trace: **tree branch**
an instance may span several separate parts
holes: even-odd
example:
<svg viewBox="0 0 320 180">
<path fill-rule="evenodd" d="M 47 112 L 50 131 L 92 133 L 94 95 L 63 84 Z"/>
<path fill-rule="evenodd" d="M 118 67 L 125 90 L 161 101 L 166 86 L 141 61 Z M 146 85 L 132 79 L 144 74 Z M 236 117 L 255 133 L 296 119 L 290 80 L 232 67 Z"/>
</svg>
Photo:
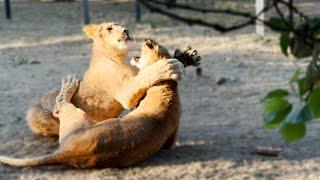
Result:
<svg viewBox="0 0 320 180">
<path fill-rule="evenodd" d="M 199 25 L 207 27 L 212 28 L 222 33 L 224 33 L 240 29 L 250 25 L 254 25 L 256 20 L 261 21 L 263 21 L 258 19 L 258 16 L 262 13 L 266 12 L 272 8 L 271 6 L 266 6 L 257 16 L 251 15 L 253 14 L 247 13 L 238 12 L 231 10 L 211 10 L 207 9 L 195 8 L 189 6 L 183 5 L 179 5 L 175 4 L 175 5 L 170 4 L 155 0 L 140 0 L 141 5 L 142 4 L 152 12 L 156 12 L 160 14 L 164 15 L 176 20 L 181 21 L 190 25 Z M 157 4 L 157 3 L 161 5 L 167 5 L 171 7 L 175 7 L 189 10 L 199 12 L 199 11 L 203 12 L 204 10 L 211 13 L 222 13 L 230 15 L 239 16 L 248 18 L 248 20 L 240 24 L 231 26 L 229 27 L 224 26 L 218 23 L 212 23 L 204 21 L 200 19 L 195 19 L 178 15 L 162 9 L 153 4 Z M 268 22 L 263 22 L 266 23 Z"/>
<path fill-rule="evenodd" d="M 307 21 L 308 17 L 300 11 L 294 6 L 286 1 L 281 1 L 283 0 L 279 1 L 278 2 L 283 4 L 287 6 L 288 8 L 289 9 L 294 11 L 292 12 L 294 12 L 304 19 L 305 21 L 306 19 Z"/>
<path fill-rule="evenodd" d="M 156 4 L 165 6 L 169 8 L 170 9 L 181 9 L 195 12 L 208 13 L 225 14 L 233 15 L 237 16 L 246 17 L 252 17 L 252 15 L 250 13 L 237 11 L 230 9 L 213 9 L 215 8 L 210 9 L 206 8 L 201 8 L 193 7 L 189 5 L 184 4 L 180 4 L 174 3 L 176 4 L 169 3 L 171 4 L 167 3 L 157 0 L 150 0 L 149 2 Z"/>
<path fill-rule="evenodd" d="M 288 30 L 296 35 L 295 36 L 299 37 L 308 41 L 315 41 L 320 42 L 320 40 L 313 37 L 308 37 L 304 34 L 297 31 L 293 25 L 289 20 L 284 17 L 284 15 L 279 8 L 277 4 L 282 4 L 286 6 L 290 10 L 291 10 L 305 20 L 309 18 L 305 15 L 293 5 L 289 3 L 285 0 L 267 0 L 266 6 L 260 12 L 255 15 L 247 12 L 243 12 L 235 10 L 229 9 L 219 9 L 211 8 L 213 9 L 194 7 L 184 4 L 180 4 L 173 2 L 157 0 L 139 0 L 139 2 L 152 12 L 155 12 L 164 15 L 168 17 L 185 23 L 191 25 L 198 25 L 206 27 L 211 28 L 221 33 L 225 33 L 243 28 L 247 26 L 252 25 L 257 21 L 261 22 L 267 26 L 272 28 L 274 26 L 267 21 L 259 19 L 260 15 L 269 11 L 275 7 L 277 13 L 283 21 L 287 27 L 284 29 L 276 29 L 282 31 L 286 31 Z M 220 23 L 212 23 L 198 18 L 198 19 L 193 18 L 184 16 L 165 10 L 164 7 L 170 9 L 178 9 L 201 13 L 221 14 L 225 14 L 238 17 L 243 17 L 247 19 L 247 20 L 239 24 L 234 25 L 230 26 L 225 26 Z"/>
<path fill-rule="evenodd" d="M 289 30 L 291 32 L 297 37 L 299 37 L 307 44 L 312 46 L 312 42 L 316 42 L 315 41 L 319 42 L 319 39 L 315 39 L 314 37 L 310 37 L 306 35 L 303 34 L 295 29 L 293 23 L 288 21 L 292 21 L 287 19 L 286 19 L 285 15 L 282 13 L 279 7 L 278 3 L 282 3 L 277 0 L 273 0 L 275 9 L 276 9 L 277 14 L 278 14 L 284 23 L 285 25 Z"/>
</svg>

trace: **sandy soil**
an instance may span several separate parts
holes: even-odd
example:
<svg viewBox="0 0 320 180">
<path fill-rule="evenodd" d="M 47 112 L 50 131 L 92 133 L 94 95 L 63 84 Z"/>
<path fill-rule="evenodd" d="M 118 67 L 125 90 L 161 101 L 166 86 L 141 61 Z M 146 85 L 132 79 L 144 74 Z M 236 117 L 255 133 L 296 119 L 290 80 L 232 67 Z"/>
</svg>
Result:
<svg viewBox="0 0 320 180">
<path fill-rule="evenodd" d="M 189 69 L 184 79 L 180 84 L 181 96 L 183 107 L 178 145 L 176 149 L 168 151 L 162 151 L 146 161 L 133 167 L 121 169 L 78 170 L 63 166 L 18 169 L 0 165 L 0 179 L 130 179 L 261 179 L 320 179 L 319 125 L 315 120 L 309 128 L 308 135 L 304 140 L 290 144 L 284 144 L 277 131 L 267 130 L 262 127 L 261 108 L 261 100 L 267 91 L 287 84 L 287 80 L 296 66 L 304 66 L 305 63 L 283 58 L 277 46 L 277 36 L 270 34 L 264 39 L 255 37 L 252 27 L 229 35 L 222 35 L 201 27 L 189 27 L 156 15 L 144 13 L 142 23 L 134 24 L 131 3 L 105 3 L 96 2 L 91 4 L 92 22 L 116 21 L 127 25 L 136 41 L 136 48 L 130 51 L 130 55 L 138 54 L 138 44 L 146 37 L 151 37 L 173 50 L 177 47 L 182 48 L 188 44 L 199 50 L 203 58 L 203 77 L 197 77 L 194 69 Z M 25 115 L 28 105 L 36 96 L 59 85 L 60 78 L 70 73 L 83 73 L 87 67 L 90 57 L 90 42 L 81 31 L 81 7 L 79 3 L 39 3 L 13 2 L 13 20 L 9 22 L 0 17 L 0 154 L 18 157 L 30 157 L 50 153 L 57 148 L 56 139 L 39 137 L 32 134 L 26 124 Z M 254 147 L 259 145 L 281 147 L 284 151 L 280 157 L 263 157 L 252 153 Z M 224 85 L 217 85 L 216 81 L 222 77 L 229 79 Z"/>
</svg>

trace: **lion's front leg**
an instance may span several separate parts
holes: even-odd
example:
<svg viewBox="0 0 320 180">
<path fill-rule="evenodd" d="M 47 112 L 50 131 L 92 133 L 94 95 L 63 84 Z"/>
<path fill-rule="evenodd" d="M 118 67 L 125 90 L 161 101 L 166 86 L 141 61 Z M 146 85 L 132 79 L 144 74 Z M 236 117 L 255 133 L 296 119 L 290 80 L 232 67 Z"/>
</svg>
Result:
<svg viewBox="0 0 320 180">
<path fill-rule="evenodd" d="M 117 95 L 118 97 L 118 101 L 122 104 L 124 108 L 128 109 L 132 109 L 137 105 L 139 101 L 145 94 L 148 88 L 161 81 L 168 80 L 173 80 L 177 81 L 177 80 L 181 79 L 184 72 L 184 68 L 182 63 L 175 59 L 165 59 L 158 61 L 154 64 L 147 67 L 141 70 L 140 71 L 137 76 L 127 80 L 124 84 L 125 86 L 119 92 Z"/>
</svg>

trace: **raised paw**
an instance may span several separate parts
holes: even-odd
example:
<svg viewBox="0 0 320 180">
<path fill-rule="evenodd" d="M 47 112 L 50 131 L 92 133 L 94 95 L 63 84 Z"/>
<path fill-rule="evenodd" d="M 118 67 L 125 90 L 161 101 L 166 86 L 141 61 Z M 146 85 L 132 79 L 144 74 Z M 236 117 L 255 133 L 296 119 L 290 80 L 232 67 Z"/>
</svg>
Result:
<svg viewBox="0 0 320 180">
<path fill-rule="evenodd" d="M 187 47 L 186 47 L 184 51 L 179 50 L 181 49 L 176 49 L 174 54 L 174 58 L 178 59 L 182 64 L 183 62 L 184 67 L 191 66 L 189 65 L 196 66 L 200 65 L 200 62 L 201 58 L 198 54 L 197 50 L 193 49 L 193 48 L 189 46 Z"/>
<path fill-rule="evenodd" d="M 62 79 L 61 84 L 61 88 L 60 92 L 57 96 L 56 99 L 56 103 L 53 111 L 53 115 L 56 117 L 59 117 L 59 113 L 63 103 L 70 103 L 70 101 L 73 96 L 78 89 L 79 87 L 80 79 L 77 78 L 76 75 L 68 75 L 67 77 Z"/>
<path fill-rule="evenodd" d="M 61 83 L 61 85 L 62 83 L 60 92 L 58 96 L 61 95 L 64 101 L 68 102 L 69 103 L 71 99 L 78 89 L 79 88 L 80 80 L 80 79 L 75 76 L 77 75 L 68 75 L 67 77 L 62 79 Z"/>
<path fill-rule="evenodd" d="M 159 66 L 156 73 L 158 76 L 159 80 L 166 80 L 170 79 L 175 80 L 180 80 L 182 77 L 184 73 L 184 68 L 182 63 L 176 59 L 166 59 L 158 61 L 159 62 Z"/>
</svg>

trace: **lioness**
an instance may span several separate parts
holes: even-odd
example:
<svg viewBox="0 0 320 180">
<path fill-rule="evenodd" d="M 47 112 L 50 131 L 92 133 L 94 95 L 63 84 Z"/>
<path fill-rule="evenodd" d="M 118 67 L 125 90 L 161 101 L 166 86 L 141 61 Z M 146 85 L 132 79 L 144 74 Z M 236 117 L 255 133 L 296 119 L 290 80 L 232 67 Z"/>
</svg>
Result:
<svg viewBox="0 0 320 180">
<path fill-rule="evenodd" d="M 35 166 L 53 164 L 65 164 L 80 168 L 107 167 L 124 167 L 135 164 L 146 159 L 156 152 L 162 147 L 173 132 L 177 130 L 179 123 L 180 111 L 180 107 L 176 81 L 172 80 L 168 80 L 160 82 L 148 89 L 145 97 L 140 102 L 138 107 L 128 114 L 121 118 L 108 119 L 97 123 L 86 113 L 69 102 L 79 87 L 79 80 L 70 76 L 66 79 L 62 80 L 62 84 L 60 92 L 56 99 L 56 103 L 54 116 L 60 118 L 60 125 L 64 131 L 60 131 L 59 138 L 60 147 L 55 153 L 32 159 L 19 159 L 0 156 L 0 162 L 19 167 L 28 166 Z M 142 46 L 142 54 L 140 58 L 136 59 L 135 65 L 142 69 L 148 68 L 162 59 L 171 57 L 167 50 L 152 40 L 146 40 Z M 192 53 L 191 64 L 196 65 L 199 58 Z"/>
<path fill-rule="evenodd" d="M 180 62 L 174 59 L 168 60 L 162 60 L 140 71 L 136 69 L 125 60 L 127 52 L 128 43 L 131 39 L 128 30 L 119 24 L 113 23 L 104 23 L 99 25 L 93 24 L 84 27 L 84 31 L 89 38 L 93 40 L 92 56 L 89 68 L 85 73 L 80 85 L 79 89 L 72 98 L 71 103 L 86 112 L 92 120 L 97 122 L 105 119 L 117 117 L 123 110 L 123 108 L 130 109 L 136 106 L 138 101 L 145 93 L 148 88 L 154 84 L 162 80 L 171 79 L 176 80 L 180 78 L 182 66 Z M 58 88 L 42 96 L 32 104 L 28 111 L 27 116 L 28 125 L 34 133 L 42 135 L 59 135 L 59 120 L 52 115 L 56 97 L 59 92 Z"/>
</svg>

